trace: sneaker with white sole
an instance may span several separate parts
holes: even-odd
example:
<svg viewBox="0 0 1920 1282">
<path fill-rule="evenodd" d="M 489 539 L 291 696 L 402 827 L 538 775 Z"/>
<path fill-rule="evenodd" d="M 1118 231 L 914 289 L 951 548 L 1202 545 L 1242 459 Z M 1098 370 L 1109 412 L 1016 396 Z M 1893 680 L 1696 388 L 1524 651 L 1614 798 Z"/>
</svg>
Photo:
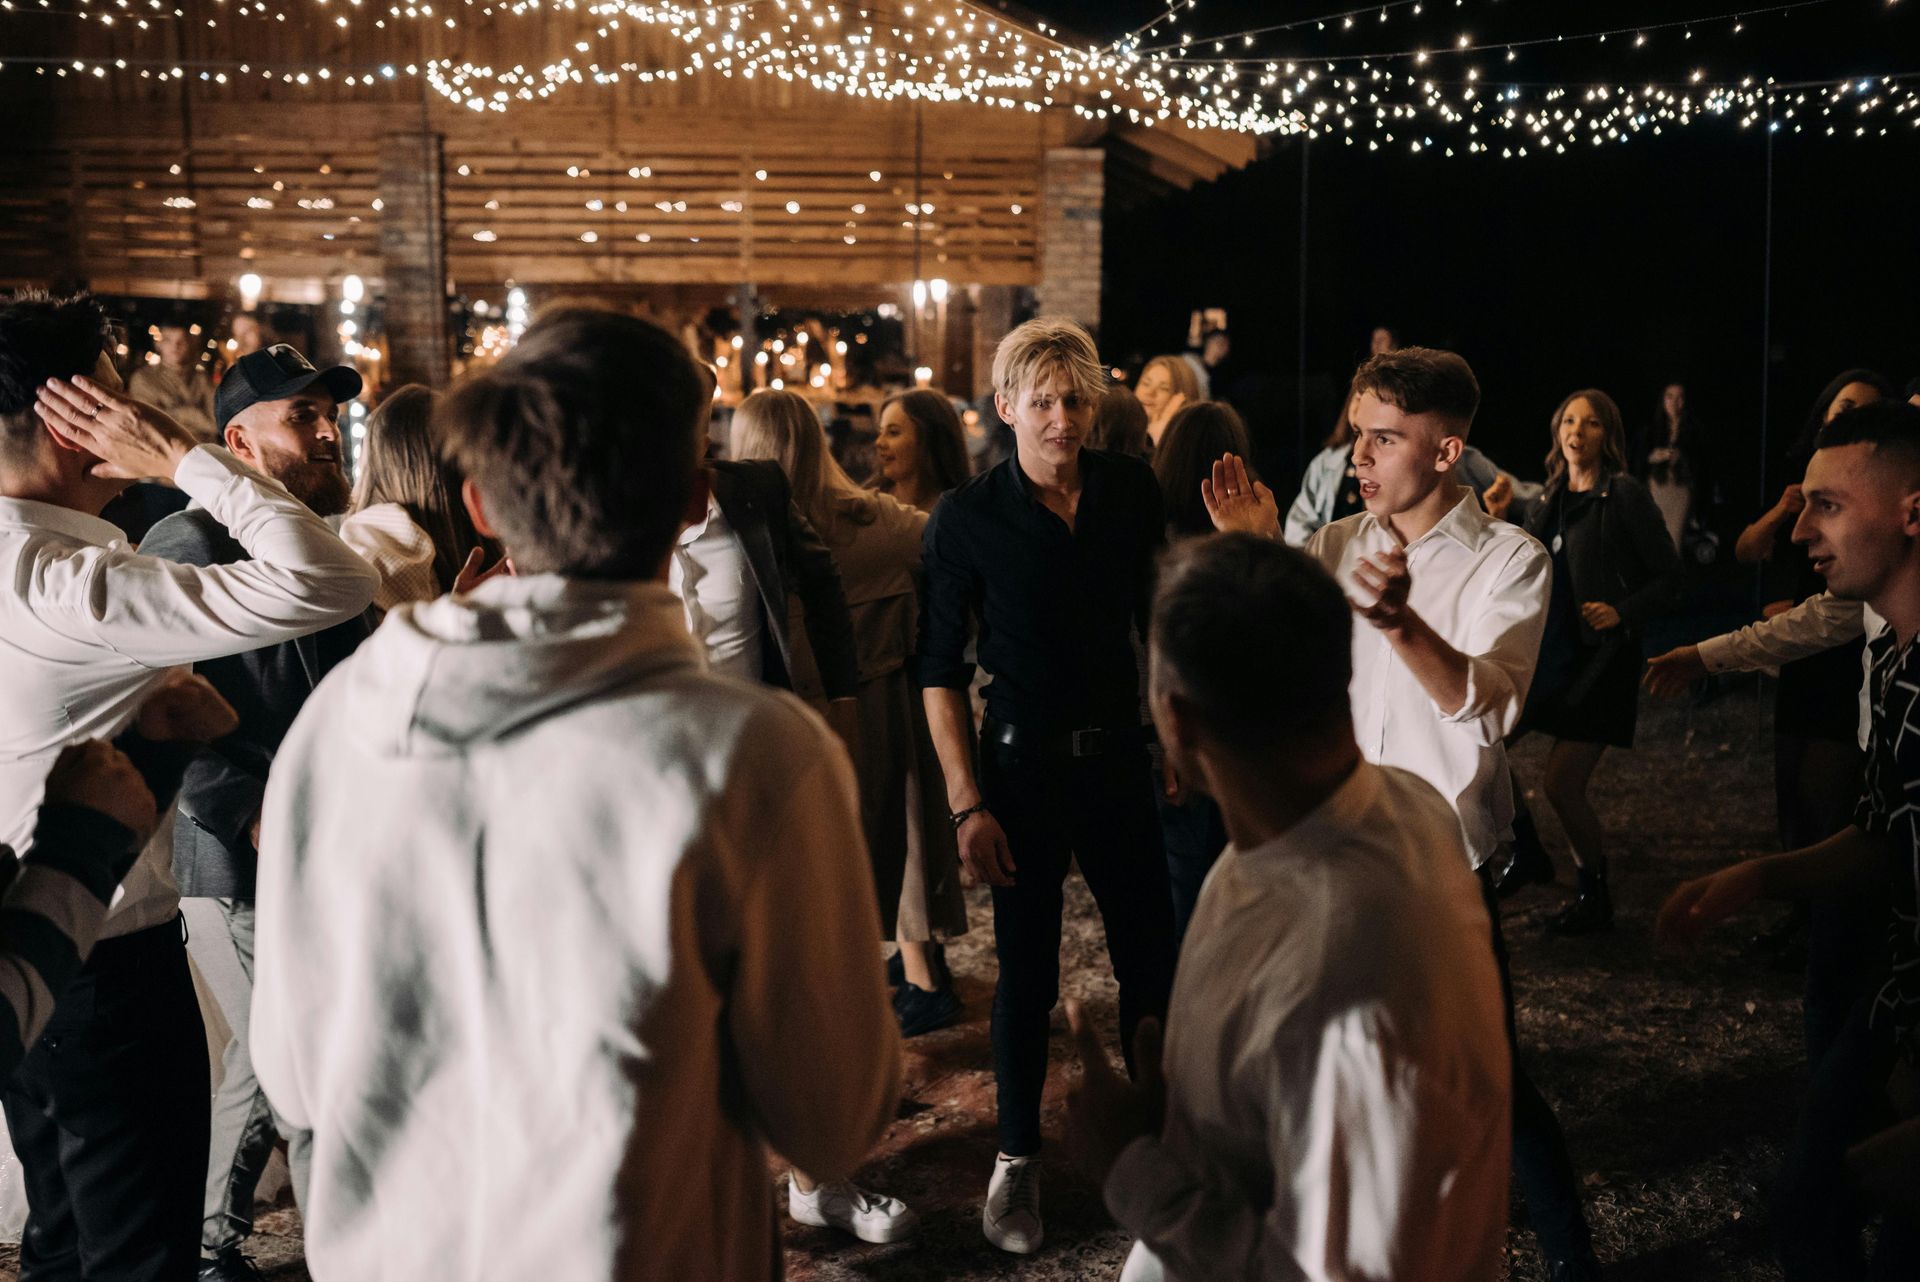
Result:
<svg viewBox="0 0 1920 1282">
<path fill-rule="evenodd" d="M 1039 1185 L 1040 1163 L 1038 1158 L 999 1155 L 996 1159 L 982 1218 L 984 1236 L 995 1246 L 1011 1253 L 1028 1254 L 1037 1250 L 1043 1241 L 1044 1231 L 1039 1206 Z"/>
<path fill-rule="evenodd" d="M 848 1181 L 821 1182 L 810 1194 L 802 1191 L 796 1181 L 789 1180 L 788 1214 L 797 1222 L 816 1227 L 834 1227 L 850 1233 L 865 1242 L 880 1244 L 895 1242 L 912 1236 L 918 1229 L 917 1215 L 898 1199 L 866 1190 Z"/>
</svg>

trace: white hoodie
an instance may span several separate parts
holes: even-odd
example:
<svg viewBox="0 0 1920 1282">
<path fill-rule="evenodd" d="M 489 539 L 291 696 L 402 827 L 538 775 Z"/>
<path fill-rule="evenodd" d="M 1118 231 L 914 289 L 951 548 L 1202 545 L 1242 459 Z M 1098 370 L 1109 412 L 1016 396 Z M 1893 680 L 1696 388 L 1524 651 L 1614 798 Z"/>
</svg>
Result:
<svg viewBox="0 0 1920 1282">
<path fill-rule="evenodd" d="M 678 600 L 663 585 L 594 583 L 543 576 L 492 580 L 470 596 L 404 606 L 311 697 L 279 752 L 265 801 L 251 1051 L 259 1080 L 282 1117 L 315 1133 L 306 1231 L 309 1268 L 320 1281 L 766 1279 L 778 1270 L 765 1143 L 818 1179 L 849 1174 L 894 1116 L 900 1049 L 873 944 L 878 920 L 849 761 L 824 724 L 793 697 L 707 674 Z"/>
</svg>

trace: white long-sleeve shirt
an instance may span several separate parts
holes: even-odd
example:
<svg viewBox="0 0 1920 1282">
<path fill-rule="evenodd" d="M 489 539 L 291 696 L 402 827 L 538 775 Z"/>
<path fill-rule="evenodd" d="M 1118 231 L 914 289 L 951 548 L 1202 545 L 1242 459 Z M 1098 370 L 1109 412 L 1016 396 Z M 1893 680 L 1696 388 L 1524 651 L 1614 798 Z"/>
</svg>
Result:
<svg viewBox="0 0 1920 1282">
<path fill-rule="evenodd" d="M 664 585 L 573 581 L 543 575 L 490 580 L 470 595 L 401 606 L 309 699 L 277 754 L 263 818 L 251 1048 L 258 1080 L 283 1118 L 314 1133 L 305 1238 L 312 1275 L 321 1282 L 763 1280 L 778 1269 L 766 1147 L 820 1179 L 846 1176 L 894 1118 L 901 1048 L 870 940 L 878 917 L 851 763 L 827 727 L 794 696 L 709 673 L 677 599 Z"/>
<path fill-rule="evenodd" d="M 1287 1282 L 1489 1282 L 1499 1276 L 1505 1236 L 1510 1139 L 1509 1054 L 1487 916 L 1447 804 L 1432 788 L 1405 772 L 1362 764 L 1331 798 L 1280 837 L 1253 850 L 1226 850 L 1207 879 L 1183 948 L 1169 1011 L 1164 1058 L 1168 1103 L 1162 1132 L 1125 1148 L 1104 1186 L 1108 1209 L 1142 1243 L 1123 1278 L 1153 1276 L 1146 1252 L 1173 1278 L 1197 1282 L 1261 1278 Z"/>
<path fill-rule="evenodd" d="M 1808 657 L 1878 631 L 1885 621 L 1863 602 L 1847 600 L 1822 591 L 1786 611 L 1733 632 L 1702 640 L 1697 647 L 1701 662 L 1709 673 L 1766 669 Z M 1862 651 L 1863 678 L 1859 698 L 1858 742 L 1864 751 L 1871 731 L 1870 658 Z"/>
<path fill-rule="evenodd" d="M 348 619 L 366 608 L 376 583 L 373 571 L 316 516 L 282 487 L 252 472 L 216 445 L 191 449 L 176 470 L 175 483 L 216 516 L 253 559 L 229 565 L 199 568 L 136 554 L 118 528 L 94 516 L 40 502 L 0 497 L 0 708 L 0 840 L 20 848 L 29 834 L 51 762 L 65 745 L 91 738 L 112 738 L 130 724 L 141 702 L 172 668 L 286 641 Z M 171 818 L 167 818 L 119 888 L 102 937 L 125 935 L 170 920 L 179 902 L 171 874 Z"/>
<path fill-rule="evenodd" d="M 1553 564 L 1544 546 L 1518 527 L 1489 517 L 1469 490 L 1461 487 L 1458 502 L 1430 531 L 1404 548 L 1411 580 L 1409 604 L 1442 639 L 1468 657 L 1468 686 L 1465 702 L 1456 712 L 1443 713 L 1382 632 L 1356 616 L 1353 628 L 1352 710 L 1360 748 L 1370 762 L 1404 768 L 1432 785 L 1458 811 L 1467 855 L 1477 869 L 1509 833 L 1514 807 L 1503 741 L 1519 718 L 1534 672 L 1546 620 Z M 1355 583 L 1354 569 L 1359 559 L 1379 556 L 1399 546 L 1391 531 L 1368 512 L 1320 528 L 1305 546 L 1350 596 L 1366 602 L 1373 594 Z"/>
</svg>

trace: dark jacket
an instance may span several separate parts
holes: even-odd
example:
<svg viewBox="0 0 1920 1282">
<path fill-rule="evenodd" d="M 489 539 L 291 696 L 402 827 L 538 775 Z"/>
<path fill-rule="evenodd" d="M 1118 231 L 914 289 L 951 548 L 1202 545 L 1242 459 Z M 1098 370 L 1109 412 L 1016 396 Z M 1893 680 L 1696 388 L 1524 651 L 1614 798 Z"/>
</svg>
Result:
<svg viewBox="0 0 1920 1282">
<path fill-rule="evenodd" d="M 269 768 L 279 745 L 306 700 L 322 678 L 371 634 L 369 616 L 364 615 L 303 638 L 194 665 L 236 710 L 240 723 L 233 734 L 197 754 L 185 772 L 174 833 L 173 870 L 182 896 L 253 899 L 257 856 L 249 831 L 261 805 Z M 196 506 L 155 523 L 140 546 L 141 553 L 198 567 L 247 561 L 247 552 L 209 512 Z"/>
<path fill-rule="evenodd" d="M 793 503 L 789 483 L 778 463 L 766 460 L 710 462 L 713 499 L 742 547 L 760 595 L 763 629 L 774 644 L 763 646 L 763 678 L 768 685 L 792 689 L 792 645 L 788 630 L 790 592 L 801 598 L 808 637 L 828 700 L 851 698 L 857 694 L 860 674 L 853 627 L 841 581 L 831 553 Z"/>
<path fill-rule="evenodd" d="M 1572 603 L 1576 607 L 1591 602 L 1607 602 L 1618 611 L 1627 632 L 1638 632 L 1648 620 L 1671 610 L 1678 604 L 1683 587 L 1681 563 L 1662 516 L 1645 484 L 1627 474 L 1617 473 L 1603 480 L 1592 494 L 1592 509 L 1599 517 L 1578 520 L 1564 530 L 1565 555 L 1571 580 Z M 1562 537 L 1561 516 L 1567 494 L 1563 484 L 1545 493 L 1527 522 L 1528 532 L 1553 550 L 1555 539 Z M 1591 643 L 1595 635 L 1582 624 L 1581 636 Z"/>
</svg>

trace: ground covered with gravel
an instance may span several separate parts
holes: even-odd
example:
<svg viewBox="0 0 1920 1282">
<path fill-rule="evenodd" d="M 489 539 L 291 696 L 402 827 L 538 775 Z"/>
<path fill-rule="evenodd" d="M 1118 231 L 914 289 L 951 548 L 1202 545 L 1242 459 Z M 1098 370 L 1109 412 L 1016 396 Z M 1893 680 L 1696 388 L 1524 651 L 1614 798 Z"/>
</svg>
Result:
<svg viewBox="0 0 1920 1282">
<path fill-rule="evenodd" d="M 1686 954 L 1654 949 L 1649 930 L 1660 901 L 1678 880 L 1773 847 L 1770 714 L 1766 699 L 1749 686 L 1702 706 L 1643 704 L 1639 749 L 1607 756 L 1595 781 L 1595 800 L 1613 835 L 1617 929 L 1599 939 L 1563 940 L 1546 935 L 1541 924 L 1568 896 L 1569 866 L 1561 855 L 1562 885 L 1528 892 L 1507 908 L 1522 1041 L 1536 1080 L 1560 1113 L 1575 1165 L 1585 1181 L 1599 1250 L 1612 1276 L 1637 1282 L 1762 1282 L 1777 1277 L 1765 1240 L 1765 1192 L 1803 1081 L 1797 960 L 1759 957 L 1746 941 L 1772 914 L 1756 914 Z M 1046 1168 L 1043 1190 L 1048 1242 L 1027 1260 L 998 1253 L 980 1235 L 979 1216 L 995 1146 L 987 1020 L 994 970 L 985 893 L 974 892 L 973 931 L 949 952 L 968 1014 L 965 1023 L 910 1043 L 905 1101 L 899 1119 L 859 1178 L 913 1204 L 924 1222 L 918 1241 L 875 1248 L 782 1220 L 788 1273 L 801 1279 L 1076 1279 L 1115 1277 L 1128 1243 L 1107 1219 L 1096 1191 L 1057 1156 Z M 1074 879 L 1063 956 L 1063 990 L 1083 999 L 1112 1039 L 1116 1006 L 1098 918 L 1082 885 Z M 272 1279 L 303 1279 L 297 1212 L 285 1205 L 264 1216 L 250 1248 Z M 1060 1135 L 1067 1049 L 1060 1019 L 1045 1123 L 1050 1137 Z M 1543 1277 L 1518 1205 L 1510 1241 L 1512 1279 Z M 1534 740 L 1517 753 L 1523 777 L 1535 785 L 1545 745 Z M 1560 852 L 1559 828 L 1543 814 L 1549 844 Z M 12 1282 L 10 1254 L 0 1261 L 0 1279 Z"/>
</svg>

